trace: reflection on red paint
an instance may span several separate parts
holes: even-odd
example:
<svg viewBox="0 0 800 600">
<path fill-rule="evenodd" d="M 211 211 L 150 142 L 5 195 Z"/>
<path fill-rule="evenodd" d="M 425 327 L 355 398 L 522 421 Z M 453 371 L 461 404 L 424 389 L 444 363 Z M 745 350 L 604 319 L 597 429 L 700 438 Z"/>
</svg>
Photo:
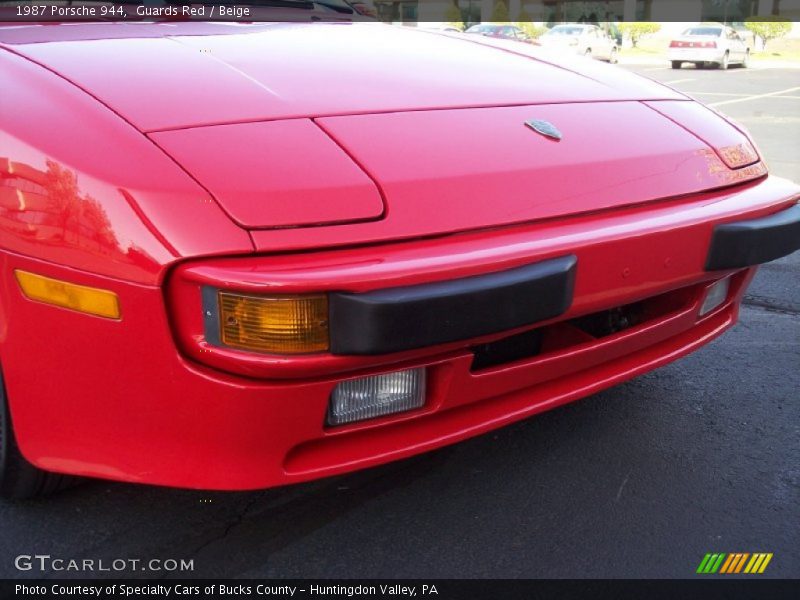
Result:
<svg viewBox="0 0 800 600">
<path fill-rule="evenodd" d="M 117 262 L 138 264 L 152 259 L 134 245 L 123 247 L 115 234 L 110 220 L 100 201 L 80 189 L 76 172 L 50 159 L 45 160 L 46 170 L 37 169 L 30 165 L 0 158 L 0 227 L 9 233 L 39 244 L 75 249 Z"/>
</svg>

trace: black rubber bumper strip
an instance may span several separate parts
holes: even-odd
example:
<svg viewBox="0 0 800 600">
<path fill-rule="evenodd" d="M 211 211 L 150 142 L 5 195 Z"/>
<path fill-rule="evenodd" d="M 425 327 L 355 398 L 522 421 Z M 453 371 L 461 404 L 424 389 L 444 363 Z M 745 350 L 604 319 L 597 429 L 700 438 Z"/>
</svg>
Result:
<svg viewBox="0 0 800 600">
<path fill-rule="evenodd" d="M 790 208 L 762 218 L 728 223 L 715 226 L 705 267 L 707 271 L 748 267 L 778 259 L 800 249 L 800 203 Z"/>
<path fill-rule="evenodd" d="M 338 355 L 375 355 L 426 347 L 501 332 L 559 316 L 572 305 L 577 259 L 573 254 L 499 272 L 441 282 L 383 289 L 362 294 L 332 293 L 329 297 L 329 312 L 331 352 Z"/>
</svg>

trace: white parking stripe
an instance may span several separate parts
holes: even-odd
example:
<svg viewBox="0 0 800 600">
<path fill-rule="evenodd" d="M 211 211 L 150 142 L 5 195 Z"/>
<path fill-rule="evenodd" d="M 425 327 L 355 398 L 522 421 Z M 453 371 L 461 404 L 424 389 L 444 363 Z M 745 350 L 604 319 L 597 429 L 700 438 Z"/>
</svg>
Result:
<svg viewBox="0 0 800 600">
<path fill-rule="evenodd" d="M 748 94 L 736 93 L 709 92 L 698 91 L 681 90 L 683 93 L 691 95 L 709 95 L 714 96 L 737 97 L 748 97 Z"/>
<path fill-rule="evenodd" d="M 752 66 L 748 68 L 732 68 L 723 72 L 725 73 L 724 77 L 729 77 L 736 74 L 749 73 L 763 69 L 772 68 L 770 67 L 759 66 L 757 67 Z"/>
<path fill-rule="evenodd" d="M 685 94 L 693 96 L 717 96 L 739 98 L 750 98 L 749 94 L 735 93 L 711 92 L 700 91 L 680 90 Z M 800 96 L 792 95 L 777 95 L 775 96 L 767 96 L 771 98 L 784 99 L 800 99 Z"/>
<path fill-rule="evenodd" d="M 679 79 L 675 80 L 665 81 L 662 83 L 669 85 L 685 82 L 695 81 L 695 78 L 687 78 L 685 79 Z"/>
<path fill-rule="evenodd" d="M 783 90 L 767 93 L 726 100 L 707 104 L 710 106 L 719 106 L 742 102 L 763 98 L 774 96 L 778 96 L 782 94 L 786 94 L 800 90 L 800 87 L 794 87 Z"/>
</svg>

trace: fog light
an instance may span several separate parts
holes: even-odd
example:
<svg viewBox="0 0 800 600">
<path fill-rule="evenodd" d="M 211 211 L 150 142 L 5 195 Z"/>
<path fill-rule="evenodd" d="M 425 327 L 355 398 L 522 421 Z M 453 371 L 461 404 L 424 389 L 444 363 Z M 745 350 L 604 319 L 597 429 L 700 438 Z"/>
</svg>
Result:
<svg viewBox="0 0 800 600">
<path fill-rule="evenodd" d="M 730 278 L 726 277 L 710 287 L 707 292 L 699 313 L 701 317 L 709 313 L 713 310 L 721 305 L 727 299 L 729 288 Z"/>
<path fill-rule="evenodd" d="M 425 401 L 425 368 L 416 368 L 347 381 L 337 385 L 331 396 L 327 419 L 328 425 L 339 425 L 406 411 L 421 407 Z"/>
</svg>

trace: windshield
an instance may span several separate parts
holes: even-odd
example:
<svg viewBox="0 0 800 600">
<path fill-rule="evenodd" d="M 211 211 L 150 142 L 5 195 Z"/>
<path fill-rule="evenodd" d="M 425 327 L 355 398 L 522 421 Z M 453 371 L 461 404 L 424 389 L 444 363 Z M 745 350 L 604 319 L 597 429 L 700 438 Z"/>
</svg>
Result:
<svg viewBox="0 0 800 600">
<path fill-rule="evenodd" d="M 584 28 L 580 26 L 556 26 L 549 31 L 546 35 L 553 35 L 576 36 L 580 36 L 582 33 Z"/>
<path fill-rule="evenodd" d="M 498 32 L 501 28 L 501 26 L 493 25 L 482 24 L 478 25 L 474 25 L 467 30 L 468 33 L 493 33 Z"/>
<path fill-rule="evenodd" d="M 721 35 L 723 29 L 716 27 L 693 27 L 695 28 L 690 28 L 683 32 L 683 36 L 713 36 L 717 37 Z"/>
</svg>

